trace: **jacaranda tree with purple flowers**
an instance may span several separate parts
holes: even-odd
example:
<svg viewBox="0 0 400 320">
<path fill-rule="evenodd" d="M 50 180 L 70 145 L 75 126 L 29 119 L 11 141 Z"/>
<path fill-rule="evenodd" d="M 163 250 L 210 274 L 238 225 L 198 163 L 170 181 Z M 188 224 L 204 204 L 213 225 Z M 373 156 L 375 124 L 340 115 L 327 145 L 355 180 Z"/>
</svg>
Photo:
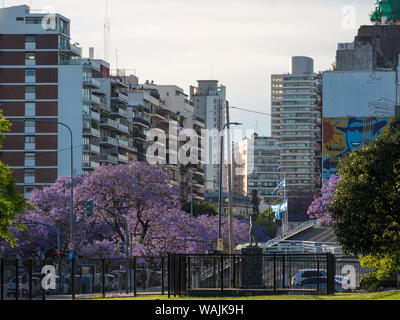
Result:
<svg viewBox="0 0 400 320">
<path fill-rule="evenodd" d="M 102 166 L 89 175 L 77 177 L 74 182 L 75 239 L 78 257 L 92 258 L 113 257 L 123 257 L 119 250 L 119 243 L 126 241 L 125 230 L 128 229 L 130 250 L 134 256 L 149 255 L 153 256 L 168 253 L 196 253 L 215 248 L 217 236 L 217 217 L 204 216 L 193 218 L 181 209 L 179 190 L 169 185 L 165 171 L 160 167 L 138 162 L 134 162 L 127 165 Z M 61 230 L 61 254 L 66 257 L 69 228 L 70 179 L 65 177 L 57 180 L 55 185 L 31 192 L 31 202 L 35 209 L 26 213 L 25 218 L 46 223 Z M 0 250 L 4 255 L 19 254 L 25 257 L 36 256 L 54 257 L 56 249 L 56 234 L 53 229 L 42 226 L 28 226 L 26 230 L 16 232 L 17 247 L 13 248 L 4 243 L 0 243 Z M 248 241 L 248 224 L 234 220 L 234 231 L 236 243 Z M 91 199 L 94 204 L 94 217 L 86 216 L 86 202 Z M 222 225 L 227 235 L 227 222 Z"/>
<path fill-rule="evenodd" d="M 328 225 L 333 225 L 334 223 L 331 212 L 329 211 L 329 207 L 334 196 L 336 191 L 337 184 L 339 180 L 339 176 L 335 175 L 325 182 L 321 190 L 321 194 L 314 199 L 307 212 L 310 218 L 315 219 L 320 219 L 321 224 Z"/>
</svg>

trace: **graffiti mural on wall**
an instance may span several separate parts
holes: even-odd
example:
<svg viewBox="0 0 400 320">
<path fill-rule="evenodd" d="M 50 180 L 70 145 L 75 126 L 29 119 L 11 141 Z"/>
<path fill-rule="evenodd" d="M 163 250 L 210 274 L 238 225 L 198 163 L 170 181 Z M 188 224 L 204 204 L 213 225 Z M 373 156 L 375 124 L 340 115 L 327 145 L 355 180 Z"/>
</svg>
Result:
<svg viewBox="0 0 400 320">
<path fill-rule="evenodd" d="M 337 172 L 337 167 L 340 160 L 343 156 L 352 151 L 360 148 L 368 144 L 382 134 L 388 131 L 391 118 L 324 118 L 323 131 L 323 178 L 328 178 Z"/>
</svg>

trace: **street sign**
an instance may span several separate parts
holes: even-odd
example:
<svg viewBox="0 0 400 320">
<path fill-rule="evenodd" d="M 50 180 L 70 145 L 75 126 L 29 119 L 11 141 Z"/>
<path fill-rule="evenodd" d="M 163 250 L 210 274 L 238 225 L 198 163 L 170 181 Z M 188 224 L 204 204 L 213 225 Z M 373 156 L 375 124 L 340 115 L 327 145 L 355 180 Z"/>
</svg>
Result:
<svg viewBox="0 0 400 320">
<path fill-rule="evenodd" d="M 223 239 L 221 238 L 219 239 L 218 240 L 218 251 L 223 251 Z"/>
<path fill-rule="evenodd" d="M 73 243 L 69 243 L 68 245 L 68 249 L 71 251 L 74 251 L 74 244 Z"/>
<path fill-rule="evenodd" d="M 74 257 L 74 252 L 73 251 L 69 251 L 68 255 L 68 259 L 71 259 L 71 261 Z"/>
</svg>

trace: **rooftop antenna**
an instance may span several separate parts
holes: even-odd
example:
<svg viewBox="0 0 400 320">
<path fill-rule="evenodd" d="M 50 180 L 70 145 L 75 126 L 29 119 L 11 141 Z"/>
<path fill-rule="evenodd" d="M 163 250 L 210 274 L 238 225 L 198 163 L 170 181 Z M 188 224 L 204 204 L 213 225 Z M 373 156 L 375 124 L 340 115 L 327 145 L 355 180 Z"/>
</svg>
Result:
<svg viewBox="0 0 400 320">
<path fill-rule="evenodd" d="M 105 0 L 105 11 L 104 30 L 104 60 L 107 61 L 108 61 L 109 57 L 109 43 L 110 25 L 110 20 L 108 14 L 108 0 Z"/>
</svg>

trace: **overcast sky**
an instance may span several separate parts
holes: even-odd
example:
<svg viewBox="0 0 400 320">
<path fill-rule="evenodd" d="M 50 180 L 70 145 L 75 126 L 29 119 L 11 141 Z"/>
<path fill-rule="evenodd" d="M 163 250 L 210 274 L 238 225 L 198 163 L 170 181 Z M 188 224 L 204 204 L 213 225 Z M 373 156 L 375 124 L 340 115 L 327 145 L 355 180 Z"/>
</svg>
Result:
<svg viewBox="0 0 400 320">
<path fill-rule="evenodd" d="M 110 37 L 110 57 L 111 67 L 115 68 L 117 60 L 118 68 L 135 69 L 140 81 L 153 80 L 158 84 L 176 84 L 189 93 L 189 85 L 196 85 L 196 80 L 214 78 L 227 86 L 227 95 L 231 105 L 268 113 L 270 112 L 270 74 L 290 72 L 291 56 L 304 55 L 312 57 L 315 62 L 315 71 L 323 71 L 329 69 L 335 57 L 338 42 L 352 42 L 359 26 L 363 24 L 369 24 L 369 14 L 373 9 L 376 0 L 201 0 L 109 0 L 109 16 L 111 24 Z M 71 20 L 71 36 L 73 42 L 78 42 L 84 49 L 83 53 L 87 56 L 89 47 L 95 47 L 95 58 L 104 58 L 103 42 L 105 11 L 105 0 L 34 0 L 30 1 L 4 0 L 6 6 L 25 4 L 30 5 L 32 9 L 53 9 Z M 236 111 L 232 111 L 232 121 L 245 122 L 245 128 L 255 128 L 261 134 L 270 134 L 270 119 L 266 116 Z M 353 23 L 351 12 L 353 7 L 355 15 Z M 116 60 L 116 48 L 119 52 Z"/>
</svg>

